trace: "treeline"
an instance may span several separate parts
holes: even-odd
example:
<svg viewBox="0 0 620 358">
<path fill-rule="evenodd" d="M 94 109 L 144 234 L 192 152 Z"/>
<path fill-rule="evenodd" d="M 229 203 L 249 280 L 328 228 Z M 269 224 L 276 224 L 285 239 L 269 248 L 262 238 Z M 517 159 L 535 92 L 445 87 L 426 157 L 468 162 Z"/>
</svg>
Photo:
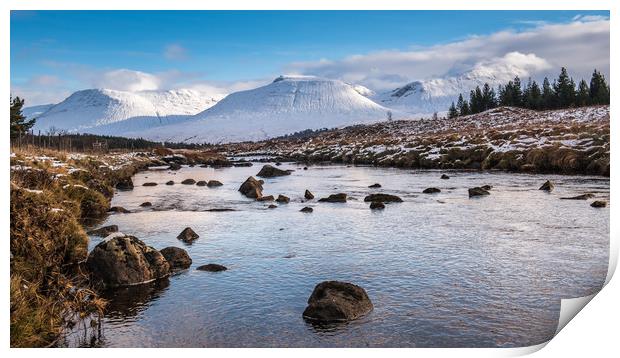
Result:
<svg viewBox="0 0 620 358">
<path fill-rule="evenodd" d="M 583 79 L 577 84 L 568 74 L 566 68 L 562 67 L 559 76 L 551 83 L 546 76 L 541 87 L 535 80 L 530 79 L 524 86 L 518 76 L 504 85 L 498 86 L 497 91 L 486 82 L 482 88 L 478 86 L 469 92 L 469 100 L 465 100 L 462 94 L 459 95 L 457 103 L 452 103 L 448 112 L 449 118 L 478 113 L 500 106 L 510 106 L 538 110 L 560 109 L 593 105 L 602 105 L 610 103 L 610 89 L 603 75 L 599 71 L 594 70 L 589 84 Z"/>
</svg>

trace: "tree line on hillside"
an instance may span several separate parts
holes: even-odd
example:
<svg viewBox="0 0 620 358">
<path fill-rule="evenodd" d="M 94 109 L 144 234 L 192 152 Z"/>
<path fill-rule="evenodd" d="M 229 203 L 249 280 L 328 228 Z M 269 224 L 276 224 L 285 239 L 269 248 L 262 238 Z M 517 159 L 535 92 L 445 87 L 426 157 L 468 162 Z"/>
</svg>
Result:
<svg viewBox="0 0 620 358">
<path fill-rule="evenodd" d="M 478 113 L 500 106 L 510 106 L 538 110 L 560 109 L 593 105 L 604 105 L 610 103 L 610 89 L 603 75 L 595 69 L 593 73 L 589 84 L 583 79 L 577 84 L 568 74 L 566 68 L 562 67 L 559 76 L 551 83 L 546 76 L 541 86 L 534 80 L 530 79 L 524 86 L 518 76 L 506 84 L 498 86 L 497 91 L 487 83 L 470 91 L 469 100 L 465 100 L 462 94 L 459 95 L 457 103 L 452 103 L 448 112 L 449 118 Z"/>
</svg>

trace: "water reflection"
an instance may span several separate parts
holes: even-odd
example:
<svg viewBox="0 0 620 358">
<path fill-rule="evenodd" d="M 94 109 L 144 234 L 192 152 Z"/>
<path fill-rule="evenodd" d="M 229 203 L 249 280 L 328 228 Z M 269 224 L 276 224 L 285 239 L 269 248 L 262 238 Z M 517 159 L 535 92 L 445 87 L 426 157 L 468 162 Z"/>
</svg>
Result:
<svg viewBox="0 0 620 358">
<path fill-rule="evenodd" d="M 166 291 L 170 284 L 169 278 L 164 278 L 153 282 L 144 284 L 120 288 L 112 289 L 102 292 L 102 297 L 108 301 L 106 308 L 106 317 L 110 320 L 119 320 L 121 321 L 132 320 L 137 317 L 151 305 L 155 303 Z"/>
</svg>

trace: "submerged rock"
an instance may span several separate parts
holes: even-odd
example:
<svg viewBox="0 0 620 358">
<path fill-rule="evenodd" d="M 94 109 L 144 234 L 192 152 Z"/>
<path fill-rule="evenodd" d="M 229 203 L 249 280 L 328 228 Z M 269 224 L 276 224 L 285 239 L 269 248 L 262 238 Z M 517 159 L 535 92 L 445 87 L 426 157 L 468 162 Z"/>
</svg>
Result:
<svg viewBox="0 0 620 358">
<path fill-rule="evenodd" d="M 379 201 L 372 201 L 370 205 L 370 209 L 374 209 L 372 210 L 379 209 L 385 209 L 385 204 Z"/>
<path fill-rule="evenodd" d="M 224 184 L 217 180 L 209 180 L 207 183 L 207 187 L 218 187 L 223 185 Z"/>
<path fill-rule="evenodd" d="M 607 206 L 607 202 L 605 201 L 595 201 L 591 203 L 591 207 L 598 208 L 603 208 Z"/>
<path fill-rule="evenodd" d="M 586 193 L 584 194 L 571 197 L 562 197 L 559 199 L 566 200 L 585 200 L 590 199 L 594 197 L 594 194 L 588 193 Z"/>
<path fill-rule="evenodd" d="M 263 188 L 261 182 L 253 177 L 249 177 L 240 187 L 238 190 L 240 192 L 247 197 L 255 199 L 262 197 L 262 192 Z"/>
<path fill-rule="evenodd" d="M 423 189 L 423 193 L 428 194 L 432 194 L 441 192 L 441 190 L 437 188 L 431 187 L 432 188 L 428 188 L 424 190 Z"/>
<path fill-rule="evenodd" d="M 253 163 L 249 162 L 237 162 L 232 164 L 234 165 L 232 166 L 237 167 L 249 167 L 253 166 Z"/>
<path fill-rule="evenodd" d="M 109 235 L 113 233 L 118 232 L 118 226 L 116 225 L 110 225 L 108 226 L 100 227 L 100 228 L 88 231 L 87 234 L 89 235 L 102 237 L 106 237 Z"/>
<path fill-rule="evenodd" d="M 152 203 L 147 201 L 148 202 L 142 202 L 144 203 L 140 204 L 140 207 L 148 207 L 152 206 Z"/>
<path fill-rule="evenodd" d="M 368 188 L 379 188 L 383 187 L 378 183 L 374 183 L 376 184 L 369 185 Z"/>
<path fill-rule="evenodd" d="M 258 201 L 264 202 L 265 201 L 274 201 L 274 199 L 273 195 L 266 195 L 268 196 L 263 196 L 259 198 L 255 199 Z"/>
<path fill-rule="evenodd" d="M 228 269 L 225 266 L 217 264 L 208 264 L 204 265 L 197 267 L 197 270 L 203 271 L 214 272 L 226 271 Z"/>
<path fill-rule="evenodd" d="M 347 194 L 343 193 L 339 193 L 337 194 L 332 194 L 325 198 L 323 198 L 319 199 L 319 202 L 341 203 L 343 203 L 347 201 Z"/>
<path fill-rule="evenodd" d="M 290 202 L 290 198 L 286 196 L 280 194 L 276 200 L 276 202 L 281 203 L 288 203 Z"/>
<path fill-rule="evenodd" d="M 142 186 L 157 186 L 157 183 L 153 182 L 147 182 L 142 184 L 144 185 Z"/>
<path fill-rule="evenodd" d="M 492 186 L 488 185 L 484 185 L 480 187 L 480 188 L 484 190 L 489 191 L 492 189 Z"/>
<path fill-rule="evenodd" d="M 115 287 L 133 285 L 149 282 L 161 278 L 168 277 L 170 270 L 170 266 L 162 254 L 153 248 L 148 246 L 134 236 L 121 236 L 109 239 L 98 244 L 90 253 L 87 260 L 87 266 L 91 275 L 94 280 L 102 282 L 107 287 Z"/>
<path fill-rule="evenodd" d="M 468 189 L 469 197 L 482 196 L 486 195 L 490 195 L 489 191 L 485 190 L 480 187 L 476 187 Z"/>
<path fill-rule="evenodd" d="M 270 165 L 264 165 L 257 175 L 259 177 L 271 178 L 272 177 L 283 176 L 290 175 L 292 171 L 293 170 L 282 170 L 278 168 L 274 167 Z"/>
<path fill-rule="evenodd" d="M 313 212 L 313 208 L 311 207 L 305 207 L 301 209 L 300 212 L 308 213 L 312 213 Z"/>
<path fill-rule="evenodd" d="M 444 179 L 445 180 L 450 179 L 450 177 L 448 175 L 444 174 L 442 174 L 440 178 L 440 179 Z"/>
<path fill-rule="evenodd" d="M 207 186 L 207 182 L 203 180 L 199 181 L 195 184 L 198 186 Z"/>
<path fill-rule="evenodd" d="M 193 185 L 197 182 L 193 179 L 189 178 L 190 179 L 186 179 L 181 182 L 181 184 L 189 185 Z"/>
<path fill-rule="evenodd" d="M 268 207 L 268 209 L 274 209 L 278 207 L 278 206 L 274 204 L 270 204 Z"/>
<path fill-rule="evenodd" d="M 109 212 L 124 213 L 129 213 L 132 212 L 128 210 L 123 207 L 119 206 L 113 206 L 108 210 Z"/>
<path fill-rule="evenodd" d="M 167 185 L 174 185 L 175 184 L 173 180 L 171 180 L 165 183 Z"/>
<path fill-rule="evenodd" d="M 131 179 L 132 178 L 123 178 L 115 186 L 117 190 L 125 191 L 132 190 L 133 190 L 134 187 L 133 182 Z"/>
<path fill-rule="evenodd" d="M 308 305 L 303 313 L 303 317 L 307 319 L 322 322 L 338 322 L 354 320 L 369 313 L 373 309 L 373 305 L 366 292 L 363 288 L 350 283 L 335 281 L 326 281 L 317 285 L 308 300 Z"/>
<path fill-rule="evenodd" d="M 176 238 L 187 243 L 191 243 L 200 237 L 199 236 L 199 235 L 194 232 L 190 227 L 186 227 Z"/>
<path fill-rule="evenodd" d="M 189 268 L 192 262 L 192 260 L 187 251 L 181 248 L 175 247 L 168 247 L 159 251 L 164 257 L 169 264 L 171 270 L 181 270 Z"/>
<path fill-rule="evenodd" d="M 365 197 L 364 200 L 366 202 L 376 202 L 376 201 L 385 203 L 388 202 L 402 202 L 403 200 L 399 197 L 395 195 L 379 193 L 377 194 L 371 194 Z"/>
<path fill-rule="evenodd" d="M 542 190 L 550 192 L 554 189 L 554 185 L 551 181 L 547 180 L 539 189 L 540 190 Z"/>
<path fill-rule="evenodd" d="M 314 195 L 308 190 L 306 189 L 304 194 L 304 198 L 308 200 L 310 200 L 314 199 Z"/>
</svg>

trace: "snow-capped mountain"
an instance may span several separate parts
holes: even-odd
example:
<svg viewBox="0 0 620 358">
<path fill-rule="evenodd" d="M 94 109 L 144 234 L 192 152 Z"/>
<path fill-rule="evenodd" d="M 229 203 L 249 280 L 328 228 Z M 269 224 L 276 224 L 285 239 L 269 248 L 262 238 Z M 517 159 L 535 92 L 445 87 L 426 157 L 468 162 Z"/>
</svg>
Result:
<svg viewBox="0 0 620 358">
<path fill-rule="evenodd" d="M 393 90 L 370 97 L 381 105 L 399 110 L 410 114 L 427 115 L 436 112 L 446 112 L 453 101 L 456 103 L 460 93 L 467 100 L 469 96 L 469 92 L 477 86 L 482 87 L 486 82 L 495 89 L 499 84 L 504 84 L 518 76 L 523 80 L 534 72 L 549 67 L 546 61 L 532 54 L 525 54 L 513 52 L 501 57 L 478 63 L 468 70 L 458 74 L 425 80 L 415 81 Z"/>
<path fill-rule="evenodd" d="M 36 118 L 47 111 L 48 110 L 56 104 L 44 104 L 42 105 L 37 105 L 23 108 L 22 110 L 22 114 L 28 119 Z"/>
<path fill-rule="evenodd" d="M 126 130 L 135 130 L 139 128 L 147 128 L 160 125 L 198 113 L 214 105 L 222 96 L 215 96 L 188 89 L 184 89 L 161 91 L 142 91 L 134 92 L 103 89 L 88 89 L 75 92 L 63 101 L 44 110 L 36 115 L 37 119 L 34 130 L 48 131 L 52 128 L 75 132 L 105 134 L 118 134 Z M 32 107 L 25 109 L 26 113 L 34 113 L 36 109 Z M 114 133 L 108 133 L 108 129 L 113 125 Z"/>
<path fill-rule="evenodd" d="M 362 123 L 368 123 L 386 120 L 389 109 L 378 104 L 360 94 L 360 89 L 340 81 L 308 76 L 280 76 L 268 85 L 254 89 L 232 93 L 210 108 L 183 122 L 150 129 L 143 131 L 126 133 L 130 136 L 139 136 L 155 140 L 180 142 L 215 143 L 264 139 L 310 129 L 333 128 Z"/>
</svg>

